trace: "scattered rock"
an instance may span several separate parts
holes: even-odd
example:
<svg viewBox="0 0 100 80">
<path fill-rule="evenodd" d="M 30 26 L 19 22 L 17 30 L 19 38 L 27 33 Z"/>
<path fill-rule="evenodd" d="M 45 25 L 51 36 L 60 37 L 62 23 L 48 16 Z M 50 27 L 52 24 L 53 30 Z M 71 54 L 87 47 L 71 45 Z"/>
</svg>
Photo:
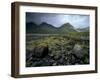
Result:
<svg viewBox="0 0 100 80">
<path fill-rule="evenodd" d="M 55 66 L 58 64 L 56 63 L 51 64 L 54 66 Z"/>
<path fill-rule="evenodd" d="M 54 58 L 56 60 L 57 60 L 61 57 L 59 55 L 55 55 Z"/>
<path fill-rule="evenodd" d="M 84 55 L 82 51 L 82 47 L 78 44 L 74 44 L 76 45 L 74 46 L 72 54 L 76 57 L 78 58 L 82 58 Z"/>
<path fill-rule="evenodd" d="M 64 59 L 62 58 L 60 58 L 58 62 L 61 64 L 65 63 L 64 62 Z"/>
<path fill-rule="evenodd" d="M 32 57 L 32 54 L 30 50 L 26 50 L 26 61 Z"/>
<path fill-rule="evenodd" d="M 71 63 L 74 64 L 75 64 L 76 58 L 72 55 L 71 59 Z"/>
<path fill-rule="evenodd" d="M 46 57 L 44 56 L 48 55 L 48 50 L 49 52 L 48 47 L 35 47 L 33 50 L 33 56 L 41 58 Z"/>
<path fill-rule="evenodd" d="M 35 47 L 32 51 L 28 50 L 26 50 L 26 54 L 27 58 L 26 56 L 27 61 L 26 59 L 27 62 L 26 66 L 29 67 L 33 67 L 46 66 L 50 66 L 65 65 L 73 65 L 84 64 L 88 64 L 89 62 L 89 60 L 86 54 L 86 58 L 84 55 L 84 51 L 82 47 L 80 46 L 82 45 L 76 44 L 73 46 L 73 49 L 70 49 L 70 45 L 66 51 L 63 50 L 63 49 L 61 50 L 57 49 L 59 51 L 56 51 L 56 49 L 52 51 L 50 52 L 48 47 L 47 46 L 43 47 L 45 46 L 37 47 Z M 62 50 L 64 51 L 62 53 Z M 85 54 L 87 52 L 86 50 Z"/>
</svg>

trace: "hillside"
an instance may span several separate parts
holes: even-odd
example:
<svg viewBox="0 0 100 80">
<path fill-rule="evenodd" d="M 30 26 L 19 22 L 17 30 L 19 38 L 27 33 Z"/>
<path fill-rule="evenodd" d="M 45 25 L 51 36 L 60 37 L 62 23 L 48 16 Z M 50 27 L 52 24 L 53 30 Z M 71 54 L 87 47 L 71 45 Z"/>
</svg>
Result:
<svg viewBox="0 0 100 80">
<path fill-rule="evenodd" d="M 89 32 L 89 27 L 84 27 L 86 28 L 78 28 L 77 31 L 80 32 Z"/>
<path fill-rule="evenodd" d="M 66 23 L 64 24 L 58 28 L 59 32 L 62 33 L 75 32 L 76 32 L 76 31 L 73 26 L 69 23 Z"/>
<path fill-rule="evenodd" d="M 89 29 L 88 27 L 84 28 L 81 27 L 80 29 L 75 29 L 75 27 L 69 23 L 62 24 L 61 26 L 57 27 L 54 26 L 50 24 L 44 22 L 39 25 L 38 25 L 34 23 L 27 23 L 26 26 L 26 58 L 26 67 L 35 67 L 50 66 L 73 65 L 79 65 L 88 64 L 90 63 L 89 52 L 89 34 Z"/>
<path fill-rule="evenodd" d="M 34 24 L 36 23 L 31 22 L 30 23 L 26 23 L 26 33 L 36 33 L 49 34 L 49 33 L 52 34 L 67 33 L 70 32 L 76 32 L 76 31 L 73 26 L 69 23 L 66 23 L 60 26 L 61 27 L 56 27 L 50 24 L 44 22 L 39 25 Z"/>
</svg>

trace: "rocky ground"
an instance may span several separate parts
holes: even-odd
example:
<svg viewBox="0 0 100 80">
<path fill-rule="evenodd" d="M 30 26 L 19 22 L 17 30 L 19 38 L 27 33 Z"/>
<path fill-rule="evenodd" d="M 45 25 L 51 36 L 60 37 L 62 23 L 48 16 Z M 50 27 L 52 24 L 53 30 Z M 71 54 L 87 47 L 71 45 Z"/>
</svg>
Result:
<svg viewBox="0 0 100 80">
<path fill-rule="evenodd" d="M 72 46 L 67 46 L 66 49 L 63 47 L 60 46 L 62 45 L 57 45 L 57 47 L 55 48 L 50 49 L 49 46 L 35 47 L 34 49 L 30 50 L 26 50 L 26 67 L 32 67 L 47 66 L 52 66 L 67 65 L 72 65 L 85 64 L 89 64 L 89 49 L 83 47 L 79 44 L 75 43 L 77 44 L 73 44 Z"/>
</svg>

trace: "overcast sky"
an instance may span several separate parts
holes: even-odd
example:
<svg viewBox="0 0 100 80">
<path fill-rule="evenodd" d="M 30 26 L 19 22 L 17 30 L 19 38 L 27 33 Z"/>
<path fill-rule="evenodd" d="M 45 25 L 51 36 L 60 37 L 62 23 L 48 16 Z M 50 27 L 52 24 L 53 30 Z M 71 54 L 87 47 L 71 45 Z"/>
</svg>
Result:
<svg viewBox="0 0 100 80">
<path fill-rule="evenodd" d="M 27 12 L 26 15 L 26 22 L 33 22 L 37 24 L 42 24 L 40 23 L 45 22 L 52 25 L 56 27 L 60 27 L 61 25 L 65 23 L 69 23 L 75 27 L 75 28 L 79 28 L 80 26 L 80 28 L 89 27 L 90 21 L 89 17 L 91 16 L 87 15 L 82 15 L 76 14 L 78 15 L 74 14 L 63 14 L 49 13 L 33 13 Z"/>
</svg>

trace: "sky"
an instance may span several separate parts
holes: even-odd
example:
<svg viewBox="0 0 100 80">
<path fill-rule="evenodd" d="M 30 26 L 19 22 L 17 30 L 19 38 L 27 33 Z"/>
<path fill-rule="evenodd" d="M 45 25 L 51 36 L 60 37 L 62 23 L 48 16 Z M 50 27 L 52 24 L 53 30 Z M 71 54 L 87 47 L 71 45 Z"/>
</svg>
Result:
<svg viewBox="0 0 100 80">
<path fill-rule="evenodd" d="M 44 22 L 45 22 L 52 25 L 56 27 L 60 27 L 62 25 L 66 23 L 69 23 L 75 27 L 73 28 L 82 28 L 89 27 L 90 23 L 90 16 L 89 15 L 85 15 L 73 14 L 64 14 L 58 13 L 60 14 L 56 13 L 35 13 L 31 12 L 33 13 L 29 12 L 26 12 L 26 22 L 33 22 L 37 24 L 38 25 Z"/>
</svg>

